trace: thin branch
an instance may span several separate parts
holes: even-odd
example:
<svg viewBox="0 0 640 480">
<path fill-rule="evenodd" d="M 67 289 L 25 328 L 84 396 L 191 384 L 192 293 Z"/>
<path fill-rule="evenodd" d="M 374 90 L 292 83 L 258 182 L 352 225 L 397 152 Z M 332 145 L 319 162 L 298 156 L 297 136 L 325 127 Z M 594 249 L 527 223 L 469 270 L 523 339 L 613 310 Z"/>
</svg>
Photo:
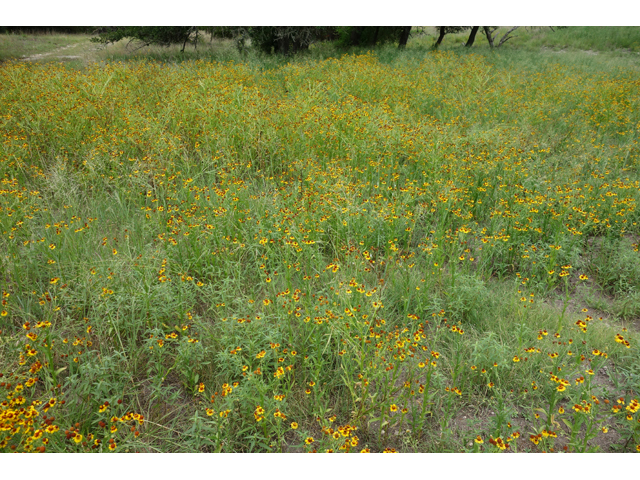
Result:
<svg viewBox="0 0 640 480">
<path fill-rule="evenodd" d="M 497 46 L 499 47 L 509 39 L 511 38 L 513 38 L 508 35 L 517 29 L 519 28 L 519 26 L 515 26 L 505 33 L 505 34 L 502 38 Z"/>
</svg>

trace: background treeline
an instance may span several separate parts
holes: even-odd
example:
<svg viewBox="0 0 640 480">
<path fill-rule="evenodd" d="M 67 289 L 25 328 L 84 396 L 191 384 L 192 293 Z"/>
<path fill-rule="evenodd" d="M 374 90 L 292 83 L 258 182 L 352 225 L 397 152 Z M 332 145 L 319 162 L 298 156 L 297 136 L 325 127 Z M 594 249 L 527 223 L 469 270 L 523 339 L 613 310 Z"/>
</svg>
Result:
<svg viewBox="0 0 640 480">
<path fill-rule="evenodd" d="M 90 34 L 96 31 L 98 27 L 88 26 L 0 26 L 0 34 L 15 33 L 33 33 L 48 34 L 55 33 L 78 34 Z"/>
<path fill-rule="evenodd" d="M 98 35 L 93 41 L 106 44 L 115 42 L 127 38 L 141 41 L 145 45 L 167 45 L 181 43 L 184 47 L 189 43 L 196 43 L 205 35 L 215 38 L 236 39 L 238 48 L 243 49 L 250 45 L 266 53 L 289 54 L 307 50 L 311 44 L 324 41 L 335 41 L 339 46 L 350 47 L 348 46 L 372 47 L 380 44 L 397 42 L 400 48 L 406 46 L 412 27 L 358 26 L 349 27 L 277 26 L 247 27 L 197 27 L 189 26 L 167 27 L 99 27 L 95 30 Z"/>
<path fill-rule="evenodd" d="M 156 26 L 73 26 L 69 27 L 29 26 L 14 26 L 12 27 L 0 27 L 0 33 L 42 33 L 93 34 L 95 42 L 107 44 L 126 39 L 138 41 L 143 45 L 163 45 L 182 44 L 182 50 L 189 44 L 197 45 L 204 37 L 234 39 L 241 50 L 250 45 L 268 54 L 293 54 L 308 49 L 311 44 L 330 40 L 340 47 L 373 47 L 384 44 L 397 44 L 400 49 L 405 47 L 411 35 L 412 26 L 327 26 L 323 27 L 303 26 L 266 26 L 254 27 L 232 26 L 172 26 L 168 27 Z M 485 37 L 491 47 L 500 46 L 511 37 L 510 33 L 519 27 L 514 27 L 500 38 L 496 38 L 497 27 L 463 26 L 436 26 L 437 38 L 434 47 L 438 47 L 447 34 L 469 31 L 469 36 L 465 46 L 472 46 L 478 33 Z"/>
</svg>

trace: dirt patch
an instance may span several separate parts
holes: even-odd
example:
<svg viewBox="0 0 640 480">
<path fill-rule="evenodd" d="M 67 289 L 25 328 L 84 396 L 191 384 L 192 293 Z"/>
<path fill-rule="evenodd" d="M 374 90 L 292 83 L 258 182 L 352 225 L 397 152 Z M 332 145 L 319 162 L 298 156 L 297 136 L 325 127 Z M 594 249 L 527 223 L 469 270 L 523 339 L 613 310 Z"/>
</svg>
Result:
<svg viewBox="0 0 640 480">
<path fill-rule="evenodd" d="M 54 50 L 50 52 L 40 54 L 36 54 L 31 56 L 25 57 L 21 60 L 26 61 L 36 61 L 41 60 L 50 56 L 52 56 L 59 52 L 61 52 L 70 48 L 74 46 L 72 45 L 67 45 L 62 47 L 61 47 Z"/>
<path fill-rule="evenodd" d="M 86 44 L 70 44 L 54 49 L 48 52 L 46 52 L 23 57 L 19 60 L 27 62 L 53 61 L 74 60 L 88 60 L 88 56 L 97 50 L 95 47 L 91 48 L 86 46 Z M 65 52 L 71 48 L 71 54 L 65 54 Z M 82 48 L 78 51 L 81 46 Z"/>
</svg>

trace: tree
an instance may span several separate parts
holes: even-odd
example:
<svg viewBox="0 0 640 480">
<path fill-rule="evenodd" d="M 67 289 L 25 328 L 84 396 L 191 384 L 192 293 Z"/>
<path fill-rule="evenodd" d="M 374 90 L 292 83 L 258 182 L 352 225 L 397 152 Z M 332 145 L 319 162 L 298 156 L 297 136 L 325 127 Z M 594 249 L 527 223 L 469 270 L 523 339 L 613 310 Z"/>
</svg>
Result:
<svg viewBox="0 0 640 480">
<path fill-rule="evenodd" d="M 439 47 L 443 39 L 446 34 L 454 33 L 458 33 L 466 30 L 471 27 L 465 26 L 440 26 L 435 28 L 439 31 L 439 36 L 434 45 L 435 48 Z"/>
<path fill-rule="evenodd" d="M 336 27 L 339 44 L 344 47 L 372 47 L 381 44 L 399 41 L 400 48 L 404 48 L 408 39 L 411 27 L 368 26 L 352 26 L 348 27 Z"/>
<path fill-rule="evenodd" d="M 126 27 L 101 27 L 98 31 L 98 36 L 91 39 L 94 42 L 105 44 L 114 43 L 124 38 L 130 38 L 132 41 L 137 40 L 142 43 L 140 47 L 156 44 L 164 46 L 179 43 L 183 44 L 181 51 L 184 52 L 187 43 L 192 35 L 195 34 L 195 40 L 197 45 L 198 27 L 188 26 L 163 27 L 145 26 L 128 26 Z"/>
<path fill-rule="evenodd" d="M 409 27 L 402 27 L 402 30 L 400 34 L 399 47 L 399 49 L 404 49 L 406 46 L 411 30 L 412 27 L 408 26 Z"/>
<path fill-rule="evenodd" d="M 273 53 L 287 55 L 308 49 L 311 44 L 332 36 L 332 27 L 315 27 L 303 26 L 297 27 L 281 26 L 267 27 L 242 27 L 238 30 L 239 46 L 244 47 L 244 39 L 250 38 L 252 43 L 266 53 Z"/>
<path fill-rule="evenodd" d="M 498 43 L 496 46 L 495 44 L 498 35 L 497 33 L 493 34 L 498 30 L 499 27 L 490 27 L 484 26 L 483 28 L 489 44 L 491 48 L 500 47 L 504 43 L 511 38 L 510 34 L 514 31 L 520 27 L 517 26 L 513 27 L 505 33 Z"/>
<path fill-rule="evenodd" d="M 465 42 L 465 47 L 471 47 L 473 44 L 475 40 L 476 35 L 479 29 L 479 26 L 473 26 L 471 30 L 469 37 L 466 43 Z"/>
</svg>

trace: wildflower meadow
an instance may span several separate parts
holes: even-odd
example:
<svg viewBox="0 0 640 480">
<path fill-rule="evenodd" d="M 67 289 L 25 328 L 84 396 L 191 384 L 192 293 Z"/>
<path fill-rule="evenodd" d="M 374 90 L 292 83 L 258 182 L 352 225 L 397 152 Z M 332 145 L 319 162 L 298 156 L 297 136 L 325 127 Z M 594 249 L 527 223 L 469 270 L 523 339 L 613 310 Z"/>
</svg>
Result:
<svg viewBox="0 0 640 480">
<path fill-rule="evenodd" d="M 278 59 L 258 55 L 164 61 L 140 56 L 77 64 L 9 60 L 0 65 L 0 452 L 640 452 L 640 210 L 640 85 L 637 57 L 609 62 L 529 51 L 450 48 L 437 51 L 410 42 L 405 52 L 384 46 L 370 51 L 326 52 Z"/>
</svg>

